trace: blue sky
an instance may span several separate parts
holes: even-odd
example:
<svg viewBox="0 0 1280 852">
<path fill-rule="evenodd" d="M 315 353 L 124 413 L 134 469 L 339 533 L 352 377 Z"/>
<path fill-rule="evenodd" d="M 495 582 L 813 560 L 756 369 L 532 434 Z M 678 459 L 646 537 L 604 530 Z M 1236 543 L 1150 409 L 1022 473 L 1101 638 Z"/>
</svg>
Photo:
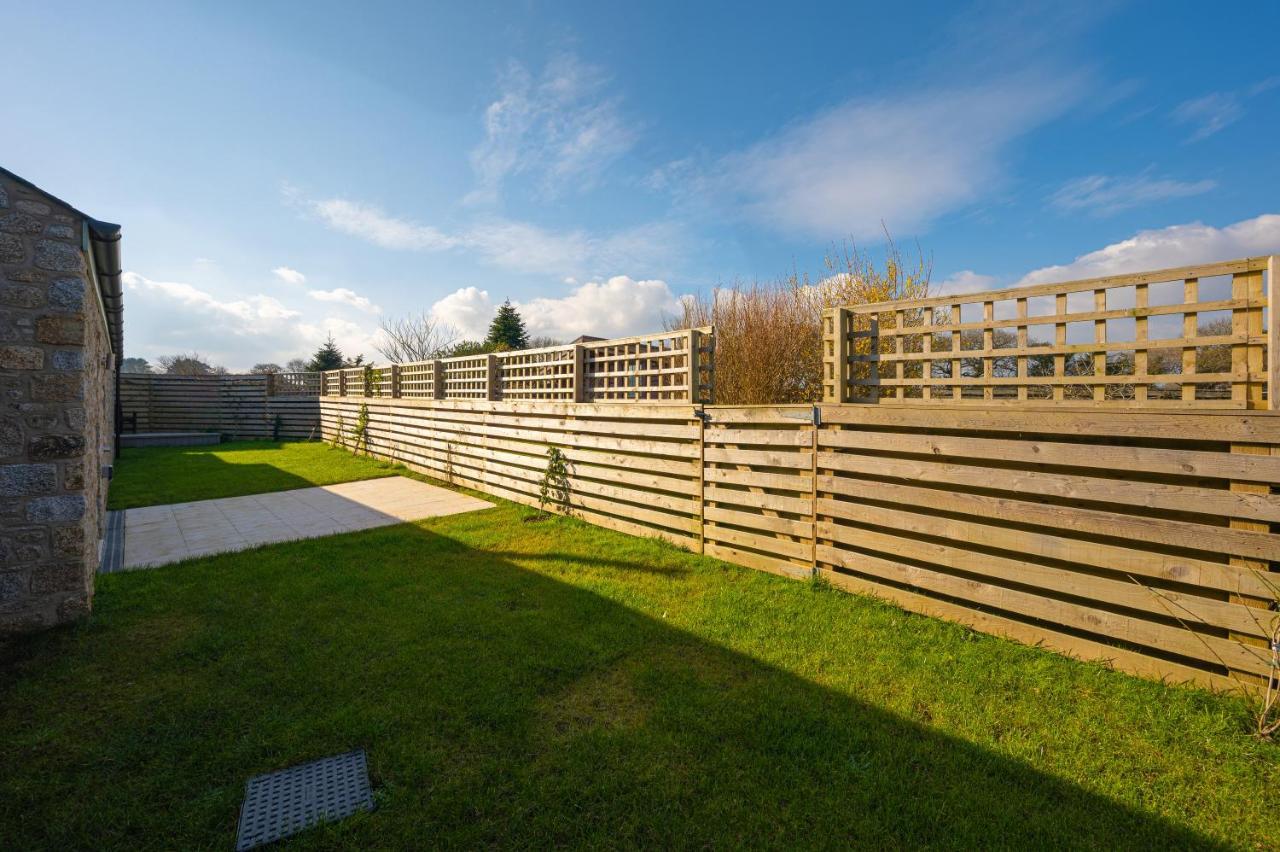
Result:
<svg viewBox="0 0 1280 852">
<path fill-rule="evenodd" d="M 361 3 L 76 4 L 14 3 L 4 12 L 8 54 L 0 164 L 93 214 L 125 225 L 126 355 L 149 357 L 193 348 L 232 369 L 309 354 L 329 332 L 349 351 L 373 355 L 379 319 L 427 310 L 469 335 L 480 333 L 503 298 L 519 304 L 534 332 L 562 337 L 655 331 L 681 295 L 737 280 L 773 279 L 795 268 L 820 274 L 825 250 L 844 239 L 878 251 L 882 221 L 901 243 L 933 254 L 936 289 L 955 292 L 1280 251 L 1280 68 L 1266 47 L 1280 20 L 1275 3 L 902 4 L 590 3 Z"/>
</svg>

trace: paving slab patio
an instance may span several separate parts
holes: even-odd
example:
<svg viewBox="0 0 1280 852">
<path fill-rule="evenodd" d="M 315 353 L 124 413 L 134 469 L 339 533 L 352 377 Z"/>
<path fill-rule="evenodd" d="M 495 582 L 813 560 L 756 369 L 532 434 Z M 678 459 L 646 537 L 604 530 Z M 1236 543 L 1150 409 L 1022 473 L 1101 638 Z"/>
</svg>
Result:
<svg viewBox="0 0 1280 852">
<path fill-rule="evenodd" d="M 270 543 L 331 535 L 491 507 L 491 503 L 404 477 L 388 477 L 312 488 L 186 503 L 129 509 L 124 512 L 124 553 L 116 571 L 152 567 L 191 558 L 244 549 Z"/>
</svg>

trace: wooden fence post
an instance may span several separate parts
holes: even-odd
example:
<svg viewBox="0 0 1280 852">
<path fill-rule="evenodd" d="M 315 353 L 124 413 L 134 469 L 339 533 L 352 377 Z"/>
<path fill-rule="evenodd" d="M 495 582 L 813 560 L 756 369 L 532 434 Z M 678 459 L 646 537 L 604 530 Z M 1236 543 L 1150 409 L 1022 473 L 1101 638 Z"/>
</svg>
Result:
<svg viewBox="0 0 1280 852">
<path fill-rule="evenodd" d="M 696 459 L 698 480 L 697 503 L 697 551 L 700 555 L 705 552 L 705 510 L 706 506 L 705 497 L 706 474 L 705 455 L 705 420 L 707 413 L 704 406 L 698 405 L 694 407 L 694 415 L 697 422 L 697 430 L 698 454 Z"/>
<path fill-rule="evenodd" d="M 401 369 L 399 364 L 392 364 L 390 368 L 391 372 L 391 391 L 390 395 L 392 399 L 401 398 Z"/>
<path fill-rule="evenodd" d="M 433 398 L 438 400 L 445 398 L 444 374 L 444 365 L 443 360 L 436 359 L 431 362 L 432 378 Z"/>
<path fill-rule="evenodd" d="M 486 398 L 492 401 L 501 399 L 501 384 L 499 363 L 497 354 L 489 353 L 486 356 L 486 383 L 487 393 Z"/>
<path fill-rule="evenodd" d="M 1280 256 L 1271 255 L 1268 262 L 1267 302 L 1268 312 L 1266 335 L 1268 343 L 1267 361 L 1268 375 L 1268 407 L 1272 410 L 1280 410 L 1280 354 L 1280 316 L 1276 315 L 1280 307 Z"/>
<path fill-rule="evenodd" d="M 586 362 L 586 348 L 581 344 L 575 344 L 573 354 L 573 389 L 572 398 L 574 402 L 587 402 L 587 382 L 585 374 Z"/>
<path fill-rule="evenodd" d="M 347 394 L 347 378 L 345 370 L 340 368 L 338 371 L 338 395 L 344 398 Z"/>
<path fill-rule="evenodd" d="M 690 403 L 695 404 L 701 401 L 699 395 L 699 380 L 698 359 L 699 333 L 695 328 L 687 331 L 687 369 L 688 398 Z"/>
<path fill-rule="evenodd" d="M 1235 556 L 1229 558 L 1230 565 L 1238 567 L 1242 572 L 1256 572 L 1266 578 L 1272 567 L 1270 562 Z M 1260 609 L 1259 619 L 1265 621 L 1271 600 L 1232 593 L 1227 598 L 1233 602 Z M 1273 455 L 1278 448 L 1263 444 L 1245 444 L 1231 443 L 1231 454 Z M 1231 481 L 1230 491 L 1250 494 L 1267 495 L 1271 494 L 1271 486 L 1263 483 Z M 1230 528 L 1260 532 L 1269 532 L 1271 524 L 1264 522 L 1232 518 L 1229 522 Z M 1250 684 L 1265 686 L 1266 678 L 1246 672 L 1231 670 L 1233 676 Z M 1266 647 L 1266 641 L 1244 634 L 1229 632 L 1229 637 L 1244 644 Z"/>
<path fill-rule="evenodd" d="M 851 312 L 844 308 L 837 308 L 826 311 L 825 346 L 824 402 L 833 403 L 847 402 L 851 397 L 848 386 L 849 360 L 849 345 L 848 334 L 851 324 L 850 320 Z"/>
</svg>

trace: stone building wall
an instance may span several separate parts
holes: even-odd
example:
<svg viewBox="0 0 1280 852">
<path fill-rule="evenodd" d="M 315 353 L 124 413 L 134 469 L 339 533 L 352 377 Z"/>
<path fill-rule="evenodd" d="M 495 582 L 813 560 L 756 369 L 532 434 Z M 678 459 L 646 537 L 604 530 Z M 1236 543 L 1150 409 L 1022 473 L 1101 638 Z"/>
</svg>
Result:
<svg viewBox="0 0 1280 852">
<path fill-rule="evenodd" d="M 106 322 L 86 251 L 84 218 L 54 200 L 0 173 L 0 634 L 39 629 L 75 619 L 89 611 L 105 520 L 106 470 L 113 456 L 114 365 Z"/>
</svg>

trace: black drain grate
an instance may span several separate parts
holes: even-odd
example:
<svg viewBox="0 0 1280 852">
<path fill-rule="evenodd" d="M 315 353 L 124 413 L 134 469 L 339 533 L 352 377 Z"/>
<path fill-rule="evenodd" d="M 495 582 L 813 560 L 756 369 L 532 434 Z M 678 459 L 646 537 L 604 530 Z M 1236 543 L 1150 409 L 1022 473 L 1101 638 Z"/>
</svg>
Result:
<svg viewBox="0 0 1280 852">
<path fill-rule="evenodd" d="M 373 810 L 373 804 L 367 770 L 366 755 L 362 749 L 251 778 L 248 782 L 237 834 L 237 850 L 246 850 L 290 836 L 319 823 L 343 819 L 361 810 Z"/>
<path fill-rule="evenodd" d="M 116 510 L 107 512 L 107 521 L 105 538 L 98 571 L 103 574 L 122 570 L 125 538 L 125 510 Z"/>
</svg>

